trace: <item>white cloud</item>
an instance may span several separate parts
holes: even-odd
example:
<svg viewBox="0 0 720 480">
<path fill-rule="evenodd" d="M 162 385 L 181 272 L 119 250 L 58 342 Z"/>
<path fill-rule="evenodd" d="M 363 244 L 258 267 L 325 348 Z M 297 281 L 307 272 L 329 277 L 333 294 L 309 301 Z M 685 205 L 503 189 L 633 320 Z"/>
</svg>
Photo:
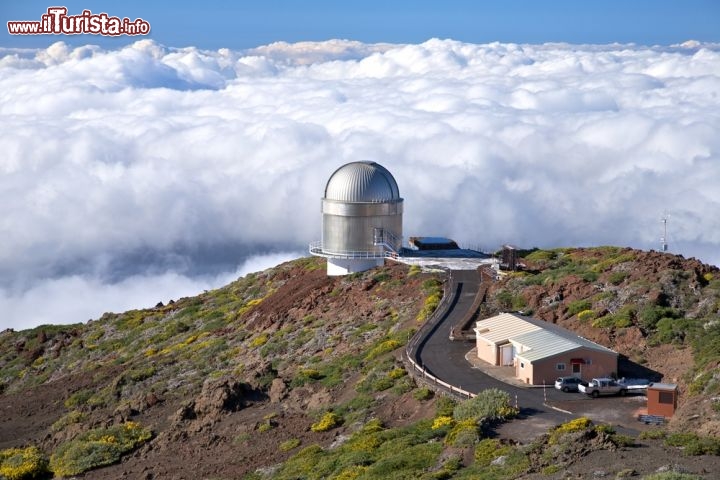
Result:
<svg viewBox="0 0 720 480">
<path fill-rule="evenodd" d="M 104 312 L 123 312 L 131 309 L 152 307 L 159 302 L 165 303 L 186 296 L 194 296 L 204 291 L 220 287 L 248 273 L 262 270 L 303 255 L 303 252 L 281 252 L 272 254 L 263 254 L 250 257 L 232 272 L 211 276 L 191 277 L 173 272 L 158 274 L 132 275 L 116 283 L 109 283 L 99 277 L 75 274 L 53 279 L 41 279 L 30 288 L 20 292 L 0 289 L 0 311 L 3 315 L 2 328 L 23 329 L 45 324 L 77 323 L 100 317 Z"/>
<path fill-rule="evenodd" d="M 448 235 L 464 243 L 493 248 L 505 242 L 534 246 L 615 244 L 657 249 L 663 210 L 670 210 L 670 241 L 672 250 L 720 265 L 720 136 L 720 46 L 697 43 L 671 47 L 475 44 L 433 39 L 420 45 L 372 45 L 337 40 L 321 43 L 275 44 L 246 51 L 173 49 L 144 40 L 114 52 L 88 46 L 73 49 L 60 42 L 42 50 L 0 48 L 0 283 L 4 297 L 3 324 L 23 325 L 38 294 L 37 318 L 47 319 L 42 304 L 53 305 L 54 322 L 82 321 L 93 312 L 125 308 L 152 300 L 131 293 L 154 290 L 172 298 L 172 284 L 188 295 L 256 251 L 296 250 L 320 235 L 319 198 L 328 175 L 343 162 L 373 158 L 393 171 L 406 202 L 405 235 Z M 65 291 L 75 288 L 98 300 L 96 309 L 81 309 Z"/>
</svg>

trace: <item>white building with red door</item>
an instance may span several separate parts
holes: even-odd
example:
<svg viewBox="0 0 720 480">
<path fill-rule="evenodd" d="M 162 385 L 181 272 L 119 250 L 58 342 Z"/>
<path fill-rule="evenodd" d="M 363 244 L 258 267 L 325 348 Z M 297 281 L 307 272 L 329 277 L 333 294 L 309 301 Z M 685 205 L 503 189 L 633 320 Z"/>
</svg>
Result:
<svg viewBox="0 0 720 480">
<path fill-rule="evenodd" d="M 585 380 L 597 377 L 609 376 L 617 373 L 618 359 L 617 352 L 577 335 L 570 331 L 554 324 L 530 317 L 509 313 L 502 313 L 498 315 L 478 321 L 474 330 L 476 334 L 477 356 L 492 365 L 514 367 L 516 377 L 526 384 L 552 384 L 558 376 L 576 376 Z"/>
</svg>

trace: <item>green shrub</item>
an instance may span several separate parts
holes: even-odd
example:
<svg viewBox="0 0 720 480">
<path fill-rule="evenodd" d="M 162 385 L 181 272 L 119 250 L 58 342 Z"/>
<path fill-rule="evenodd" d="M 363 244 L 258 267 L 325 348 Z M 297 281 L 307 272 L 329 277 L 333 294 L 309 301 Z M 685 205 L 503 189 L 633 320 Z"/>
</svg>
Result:
<svg viewBox="0 0 720 480">
<path fill-rule="evenodd" d="M 426 297 L 424 304 L 422 308 L 415 319 L 419 322 L 426 321 L 435 311 L 439 305 L 442 297 L 440 292 L 436 292 L 438 293 L 433 293 Z"/>
<path fill-rule="evenodd" d="M 612 272 L 608 277 L 608 282 L 612 284 L 613 285 L 619 285 L 626 279 L 628 275 L 626 272 L 619 271 L 617 272 Z"/>
<path fill-rule="evenodd" d="M 393 450 L 389 450 L 387 454 L 368 467 L 365 473 L 366 478 L 403 479 L 418 478 L 421 473 L 435 464 L 442 450 L 442 445 L 438 442 L 432 443 L 423 443 L 410 446 L 401 451 Z"/>
<path fill-rule="evenodd" d="M 598 280 L 599 275 L 597 272 L 589 271 L 582 274 L 581 277 L 585 282 L 592 283 Z"/>
<path fill-rule="evenodd" d="M 640 325 L 647 330 L 653 330 L 660 319 L 665 318 L 678 318 L 682 316 L 679 311 L 673 308 L 654 305 L 643 307 L 643 309 L 638 313 L 638 320 Z"/>
<path fill-rule="evenodd" d="M 626 468 L 624 469 L 619 471 L 616 475 L 616 479 L 620 479 L 633 477 L 637 475 L 637 473 L 634 469 L 630 468 Z"/>
<path fill-rule="evenodd" d="M 301 440 L 297 439 L 298 438 L 294 438 L 280 443 L 279 447 L 280 451 L 285 452 L 292 450 L 296 448 L 301 444 Z"/>
<path fill-rule="evenodd" d="M 268 419 L 265 419 L 264 421 L 259 424 L 258 423 L 257 430 L 258 432 L 263 433 L 271 430 L 274 428 L 274 424 L 272 420 Z"/>
<path fill-rule="evenodd" d="M 426 387 L 421 387 L 423 388 L 419 388 L 413 393 L 413 397 L 417 400 L 420 401 L 424 401 L 428 400 L 432 398 L 434 394 L 432 390 Z"/>
<path fill-rule="evenodd" d="M 414 381 L 410 376 L 406 376 L 397 380 L 392 388 L 392 392 L 396 395 L 399 396 L 411 391 L 417 386 Z"/>
<path fill-rule="evenodd" d="M 585 417 L 580 417 L 560 425 L 553 429 L 550 435 L 548 442 L 551 446 L 559 442 L 560 438 L 569 433 L 571 433 L 586 430 L 592 427 L 592 421 Z"/>
<path fill-rule="evenodd" d="M 65 407 L 69 409 L 81 406 L 87 403 L 89 399 L 93 396 L 94 392 L 89 389 L 83 389 L 75 392 L 66 399 L 64 403 Z"/>
<path fill-rule="evenodd" d="M 394 385 L 394 380 L 387 376 L 383 376 L 385 377 L 380 377 L 376 379 L 372 382 L 371 387 L 373 391 L 378 392 L 386 390 L 390 388 Z"/>
<path fill-rule="evenodd" d="M 65 415 L 52 424 L 51 429 L 55 432 L 61 431 L 69 425 L 74 424 L 80 423 L 85 420 L 86 416 L 82 412 L 75 410 L 69 412 Z"/>
<path fill-rule="evenodd" d="M 578 320 L 582 321 L 593 320 L 595 316 L 595 312 L 592 310 L 587 309 L 589 310 L 584 310 L 578 313 L 577 316 Z"/>
<path fill-rule="evenodd" d="M 369 433 L 374 433 L 379 432 L 384 430 L 383 422 L 379 419 L 375 418 L 368 421 L 362 428 L 361 432 L 366 434 Z"/>
<path fill-rule="evenodd" d="M 610 437 L 610 441 L 614 444 L 619 447 L 633 447 L 637 445 L 635 438 L 627 435 L 621 434 L 612 434 Z"/>
<path fill-rule="evenodd" d="M 624 254 L 614 254 L 607 258 L 597 263 L 591 267 L 591 271 L 596 272 L 603 272 L 611 268 L 612 266 L 634 260 L 635 258 L 635 254 L 631 252 Z"/>
<path fill-rule="evenodd" d="M 425 280 L 422 285 L 423 290 L 427 292 L 439 289 L 442 285 L 441 281 L 435 278 L 431 278 L 426 280 Z"/>
<path fill-rule="evenodd" d="M 702 480 L 702 477 L 697 475 L 684 473 L 672 472 L 661 472 L 644 476 L 641 480 Z"/>
<path fill-rule="evenodd" d="M 672 318 L 664 317 L 659 320 L 656 325 L 656 331 L 652 338 L 653 342 L 661 344 L 673 343 L 673 342 L 682 344 L 690 328 L 690 322 L 684 318 Z"/>
<path fill-rule="evenodd" d="M 420 273 L 421 273 L 422 269 L 419 265 L 411 265 L 408 271 L 407 277 L 411 277 Z"/>
<path fill-rule="evenodd" d="M 666 436 L 665 443 L 670 446 L 674 446 L 683 448 L 683 453 L 690 456 L 703 455 L 720 455 L 720 439 L 712 437 L 703 437 L 693 433 L 673 433 Z"/>
<path fill-rule="evenodd" d="M 338 426 L 342 423 L 342 418 L 333 412 L 326 412 L 321 418 L 318 422 L 312 424 L 310 429 L 314 432 L 324 432 L 332 429 Z"/>
<path fill-rule="evenodd" d="M 422 308 L 416 317 L 417 321 L 422 322 L 428 319 L 436 310 L 443 296 L 442 284 L 438 279 L 433 278 L 424 281 L 422 287 L 426 294 L 427 295 Z"/>
<path fill-rule="evenodd" d="M 514 294 L 507 290 L 499 290 L 495 296 L 495 300 L 501 309 L 512 310 L 522 310 L 527 306 L 527 302 L 525 298 L 520 294 Z"/>
<path fill-rule="evenodd" d="M 262 333 L 256 337 L 250 342 L 250 346 L 255 348 L 260 347 L 266 344 L 269 338 L 267 334 L 266 333 Z"/>
<path fill-rule="evenodd" d="M 43 478 L 48 474 L 48 460 L 37 447 L 31 446 L 23 449 L 17 448 L 13 448 L 0 451 L 0 477 L 9 480 L 21 480 Z"/>
<path fill-rule="evenodd" d="M 570 315 L 576 315 L 584 311 L 591 309 L 592 305 L 590 301 L 586 299 L 574 301 L 568 305 L 568 309 L 567 313 Z"/>
<path fill-rule="evenodd" d="M 453 411 L 457 403 L 454 399 L 446 396 L 439 396 L 436 402 L 436 417 L 443 416 L 453 416 Z"/>
<path fill-rule="evenodd" d="M 503 420 L 515 417 L 518 410 L 511 406 L 509 393 L 501 390 L 492 388 L 481 391 L 476 397 L 459 403 L 453 410 L 453 417 L 459 421 L 470 419 L 478 420 L 484 418 L 490 420 Z"/>
<path fill-rule="evenodd" d="M 380 283 L 384 282 L 390 279 L 391 279 L 391 275 L 389 273 L 385 272 L 380 272 L 372 277 L 373 281 Z"/>
<path fill-rule="evenodd" d="M 495 299 L 499 307 L 503 309 L 510 309 L 512 305 L 513 295 L 510 291 L 506 290 L 500 290 L 495 294 Z"/>
<path fill-rule="evenodd" d="M 625 305 L 613 314 L 606 315 L 595 320 L 592 324 L 593 327 L 598 328 L 608 328 L 613 327 L 620 328 L 624 328 L 632 326 L 636 311 L 636 307 L 633 305 Z"/>
<path fill-rule="evenodd" d="M 616 433 L 614 428 L 612 425 L 608 424 L 601 424 L 595 426 L 595 431 L 602 433 L 609 434 L 607 435 L 612 435 Z"/>
<path fill-rule="evenodd" d="M 545 466 L 542 470 L 542 474 L 547 476 L 552 475 L 560 471 L 562 468 L 561 466 L 556 464 L 552 464 L 552 465 Z"/>
<path fill-rule="evenodd" d="M 688 387 L 688 395 L 697 395 L 703 393 L 706 387 L 709 383 L 714 377 L 714 372 L 708 371 L 695 376 L 691 382 Z"/>
<path fill-rule="evenodd" d="M 664 439 L 667 434 L 665 430 L 658 428 L 655 428 L 641 432 L 638 438 L 643 439 Z"/>
<path fill-rule="evenodd" d="M 524 258 L 531 261 L 546 261 L 555 259 L 557 256 L 557 252 L 550 250 L 536 250 L 531 253 L 525 256 Z"/>
<path fill-rule="evenodd" d="M 454 425 L 448 433 L 445 440 L 448 445 L 459 447 L 465 447 L 474 445 L 479 441 L 480 437 L 479 425 L 477 419 L 469 418 L 458 422 Z M 441 419 L 436 419 L 436 423 Z"/>
<path fill-rule="evenodd" d="M 307 368 L 303 368 L 298 372 L 300 376 L 304 377 L 305 379 L 312 380 L 318 380 L 322 378 L 323 376 L 319 370 L 315 369 Z"/>
<path fill-rule="evenodd" d="M 614 319 L 612 315 L 606 315 L 595 319 L 592 323 L 593 328 L 608 328 L 614 326 Z"/>
<path fill-rule="evenodd" d="M 130 370 L 127 374 L 127 378 L 134 382 L 140 382 L 155 375 L 156 369 L 154 365 L 150 365 L 146 367 L 140 367 Z"/>
<path fill-rule="evenodd" d="M 371 349 L 366 356 L 366 360 L 370 360 L 374 359 L 383 354 L 394 350 L 398 348 L 402 345 L 398 340 L 392 339 L 386 339 L 381 342 Z"/>
<path fill-rule="evenodd" d="M 50 459 L 50 468 L 57 476 L 72 476 L 102 466 L 108 465 L 117 462 L 123 454 L 132 450 L 143 444 L 152 437 L 151 431 L 134 422 L 127 422 L 122 424 L 106 428 L 100 428 L 91 430 L 82 434 L 73 440 L 62 444 L 55 450 Z"/>
<path fill-rule="evenodd" d="M 501 456 L 507 455 L 512 451 L 512 447 L 508 445 L 503 445 L 500 440 L 494 439 L 482 439 L 476 447 L 474 455 L 476 464 L 479 466 L 485 467 L 490 465 L 492 461 Z"/>
</svg>

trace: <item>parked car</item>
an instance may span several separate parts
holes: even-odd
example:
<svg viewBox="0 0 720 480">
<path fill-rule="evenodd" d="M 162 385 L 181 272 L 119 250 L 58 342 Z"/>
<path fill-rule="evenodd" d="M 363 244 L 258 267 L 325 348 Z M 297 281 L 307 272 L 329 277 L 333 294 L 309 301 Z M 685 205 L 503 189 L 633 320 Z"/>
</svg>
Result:
<svg viewBox="0 0 720 480">
<path fill-rule="evenodd" d="M 586 384 L 580 384 L 578 388 L 580 392 L 596 398 L 601 395 L 614 395 L 618 394 L 621 396 L 625 396 L 628 390 L 627 386 L 620 384 L 611 378 L 595 378 Z"/>
<path fill-rule="evenodd" d="M 635 378 L 622 378 L 617 381 L 617 383 L 627 388 L 628 393 L 646 394 L 648 386 L 652 385 L 649 379 Z"/>
<path fill-rule="evenodd" d="M 577 392 L 579 384 L 583 381 L 579 378 L 575 377 L 559 377 L 555 382 L 555 388 L 564 392 Z"/>
</svg>

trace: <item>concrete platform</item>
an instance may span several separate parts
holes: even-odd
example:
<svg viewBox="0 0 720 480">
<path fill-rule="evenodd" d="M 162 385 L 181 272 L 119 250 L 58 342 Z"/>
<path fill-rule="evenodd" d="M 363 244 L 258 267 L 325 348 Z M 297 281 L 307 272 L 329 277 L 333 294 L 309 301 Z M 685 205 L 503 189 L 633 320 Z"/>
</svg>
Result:
<svg viewBox="0 0 720 480">
<path fill-rule="evenodd" d="M 419 250 L 403 249 L 400 255 L 391 259 L 409 265 L 416 265 L 427 269 L 474 270 L 483 265 L 491 266 L 499 264 L 499 260 L 481 252 L 467 249 L 431 250 Z"/>
</svg>

